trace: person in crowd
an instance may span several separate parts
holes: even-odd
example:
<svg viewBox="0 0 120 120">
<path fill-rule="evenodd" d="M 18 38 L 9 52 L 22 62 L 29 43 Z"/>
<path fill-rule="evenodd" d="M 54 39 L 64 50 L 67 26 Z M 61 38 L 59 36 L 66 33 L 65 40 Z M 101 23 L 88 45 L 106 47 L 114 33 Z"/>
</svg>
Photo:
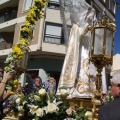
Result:
<svg viewBox="0 0 120 120">
<path fill-rule="evenodd" d="M 120 120 L 120 113 L 119 115 L 120 111 L 120 70 L 117 70 L 113 75 L 112 79 L 111 80 L 111 92 L 114 98 L 114 100 L 107 104 L 101 107 L 99 111 L 99 120 Z"/>
<path fill-rule="evenodd" d="M 3 116 L 3 103 L 10 96 L 10 90 L 6 90 L 6 92 L 5 91 L 6 84 L 9 79 L 11 79 L 13 77 L 13 73 L 11 72 L 6 73 L 2 80 L 1 80 L 1 82 L 0 82 L 0 119 L 2 119 Z M 4 94 L 5 93 L 5 94 Z"/>
<path fill-rule="evenodd" d="M 33 89 L 34 92 L 38 91 L 42 86 L 42 79 L 40 77 L 36 77 L 34 80 Z"/>
<path fill-rule="evenodd" d="M 6 74 L 3 78 L 0 83 L 0 100 L 3 99 L 3 95 L 5 90 L 6 82 L 13 77 L 13 73 L 11 72 L 10 72 L 6 73 Z"/>
<path fill-rule="evenodd" d="M 49 95 L 50 93 L 50 89 L 52 89 L 54 93 L 55 96 L 56 90 L 56 81 L 54 77 L 53 76 L 51 77 L 43 83 L 44 87 Z"/>
<path fill-rule="evenodd" d="M 28 85 L 24 88 L 23 92 L 25 93 L 23 94 L 30 93 L 34 93 L 39 90 L 42 86 L 42 79 L 39 77 L 35 77 L 34 80 L 32 87 L 30 84 L 28 87 Z"/>
<path fill-rule="evenodd" d="M 27 87 L 32 87 L 34 83 L 34 80 L 31 75 L 32 74 L 26 73 L 26 81 Z"/>
</svg>

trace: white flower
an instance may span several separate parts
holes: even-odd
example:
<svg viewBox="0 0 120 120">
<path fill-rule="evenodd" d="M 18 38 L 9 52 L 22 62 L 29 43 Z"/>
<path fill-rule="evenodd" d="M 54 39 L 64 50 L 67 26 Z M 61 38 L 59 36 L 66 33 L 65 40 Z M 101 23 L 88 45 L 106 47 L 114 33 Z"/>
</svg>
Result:
<svg viewBox="0 0 120 120">
<path fill-rule="evenodd" d="M 32 105 L 28 105 L 29 108 L 30 106 L 30 112 L 33 116 L 35 114 L 38 107 L 39 106 Z"/>
<path fill-rule="evenodd" d="M 18 111 L 19 111 L 23 110 L 23 106 L 18 106 Z"/>
<path fill-rule="evenodd" d="M 27 102 L 28 101 L 23 101 L 22 105 L 23 104 L 24 106 Z"/>
<path fill-rule="evenodd" d="M 59 110 L 58 109 L 57 105 L 53 103 L 49 103 L 47 107 L 47 112 L 49 113 L 53 113 L 57 111 L 55 110 Z"/>
<path fill-rule="evenodd" d="M 108 90 L 111 90 L 111 86 L 110 87 L 109 85 Z"/>
<path fill-rule="evenodd" d="M 44 114 L 44 112 L 42 108 L 38 108 L 36 111 L 36 116 L 42 117 Z"/>
<path fill-rule="evenodd" d="M 110 96 L 106 95 L 106 99 L 109 99 L 109 97 Z"/>
<path fill-rule="evenodd" d="M 92 117 L 92 112 L 88 111 L 85 113 L 86 118 L 87 117 Z"/>
<path fill-rule="evenodd" d="M 61 96 L 67 96 L 68 94 L 67 90 L 65 89 L 61 89 L 60 92 Z"/>
<path fill-rule="evenodd" d="M 66 110 L 67 115 L 70 116 L 72 115 L 72 109 L 70 108 Z"/>
<path fill-rule="evenodd" d="M 108 94 L 111 94 L 111 91 L 108 91 Z"/>
<path fill-rule="evenodd" d="M 21 100 L 21 98 L 17 98 L 15 102 L 18 104 L 20 104 Z"/>
<path fill-rule="evenodd" d="M 111 99 L 114 100 L 114 97 L 112 96 L 111 95 Z"/>
<path fill-rule="evenodd" d="M 46 90 L 42 88 L 38 91 L 39 95 L 44 96 L 46 94 Z"/>
</svg>

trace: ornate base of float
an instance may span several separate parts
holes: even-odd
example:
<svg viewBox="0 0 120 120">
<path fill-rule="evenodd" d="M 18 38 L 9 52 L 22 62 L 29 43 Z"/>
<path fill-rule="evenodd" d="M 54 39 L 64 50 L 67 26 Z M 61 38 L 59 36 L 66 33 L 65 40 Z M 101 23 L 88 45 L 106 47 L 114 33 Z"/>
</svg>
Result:
<svg viewBox="0 0 120 120">
<path fill-rule="evenodd" d="M 20 120 L 17 118 L 10 117 L 6 117 L 1 120 Z"/>
<path fill-rule="evenodd" d="M 94 97 L 92 98 L 80 98 L 68 99 L 64 99 L 63 101 L 68 103 L 69 101 L 71 108 L 77 111 L 77 110 L 81 110 L 86 107 L 87 109 L 85 110 L 93 112 L 92 113 L 92 117 L 91 114 L 89 117 L 88 115 L 88 120 L 98 120 L 98 114 L 99 108 L 101 105 L 101 93 L 96 93 Z"/>
</svg>

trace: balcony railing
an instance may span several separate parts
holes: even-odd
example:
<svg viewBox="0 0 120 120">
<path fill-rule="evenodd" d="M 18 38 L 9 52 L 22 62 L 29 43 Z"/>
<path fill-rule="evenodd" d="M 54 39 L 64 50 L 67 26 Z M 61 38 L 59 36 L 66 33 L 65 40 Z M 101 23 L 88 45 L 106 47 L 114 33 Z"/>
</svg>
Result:
<svg viewBox="0 0 120 120">
<path fill-rule="evenodd" d="M 45 37 L 45 42 L 54 43 L 59 44 L 63 44 L 63 40 L 62 37 L 53 35 L 46 34 Z"/>
<path fill-rule="evenodd" d="M 12 43 L 8 43 L 5 41 L 0 41 L 0 50 L 8 49 L 12 47 Z"/>
<path fill-rule="evenodd" d="M 17 17 L 17 10 L 13 10 L 12 12 L 8 12 L 2 13 L 0 15 L 0 24 L 13 19 Z"/>
</svg>

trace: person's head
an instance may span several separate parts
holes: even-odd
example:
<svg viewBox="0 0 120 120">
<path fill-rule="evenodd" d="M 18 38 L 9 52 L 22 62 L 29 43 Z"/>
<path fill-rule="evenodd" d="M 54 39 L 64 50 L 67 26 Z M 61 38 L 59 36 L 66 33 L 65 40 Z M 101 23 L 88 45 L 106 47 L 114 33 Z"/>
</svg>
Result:
<svg viewBox="0 0 120 120">
<path fill-rule="evenodd" d="M 36 77 L 34 80 L 34 82 L 35 86 L 39 87 L 42 83 L 42 79 L 40 77 Z"/>
<path fill-rule="evenodd" d="M 50 77 L 49 81 L 52 83 L 56 82 L 55 78 L 54 77 Z"/>
<path fill-rule="evenodd" d="M 118 70 L 115 72 L 114 73 L 111 80 L 111 92 L 112 94 L 115 98 L 120 96 L 120 70 Z"/>
</svg>

